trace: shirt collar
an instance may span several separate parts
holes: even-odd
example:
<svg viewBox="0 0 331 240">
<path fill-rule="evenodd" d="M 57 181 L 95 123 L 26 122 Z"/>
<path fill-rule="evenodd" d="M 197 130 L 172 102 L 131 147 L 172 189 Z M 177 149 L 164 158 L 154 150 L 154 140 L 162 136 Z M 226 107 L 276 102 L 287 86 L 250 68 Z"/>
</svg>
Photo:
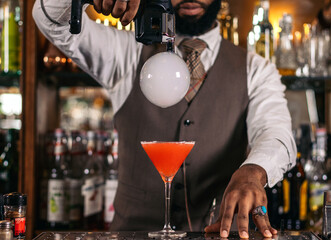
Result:
<svg viewBox="0 0 331 240">
<path fill-rule="evenodd" d="M 220 24 L 217 20 L 216 22 L 216 26 L 207 32 L 201 35 L 197 36 L 193 36 L 193 37 L 185 35 L 177 34 L 176 35 L 175 46 L 178 47 L 181 42 L 185 39 L 190 38 L 197 38 L 206 42 L 207 46 L 207 48 L 211 50 L 215 49 L 216 45 L 220 42 L 222 38 L 220 34 Z"/>
</svg>

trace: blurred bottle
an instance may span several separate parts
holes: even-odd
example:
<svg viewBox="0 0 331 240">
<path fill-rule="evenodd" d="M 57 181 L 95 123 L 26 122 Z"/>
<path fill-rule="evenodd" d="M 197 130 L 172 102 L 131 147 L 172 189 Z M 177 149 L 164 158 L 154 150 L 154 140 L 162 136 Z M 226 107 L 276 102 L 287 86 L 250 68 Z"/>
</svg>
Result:
<svg viewBox="0 0 331 240">
<path fill-rule="evenodd" d="M 270 5 L 269 0 L 260 0 L 261 8 L 259 8 L 259 16 L 261 11 L 262 20 L 258 24 L 259 27 L 261 32 L 260 31 L 260 36 L 256 43 L 256 53 L 269 60 L 272 60 L 273 52 L 273 27 L 269 20 L 269 11 Z"/>
<path fill-rule="evenodd" d="M 1 59 L 2 55 L 1 57 L 2 53 L 1 55 L 2 49 L 1 51 L 2 47 L 2 35 L 3 31 L 4 17 L 4 6 L 2 2 L 2 0 L 0 0 L 0 69 L 2 69 L 2 61 Z"/>
<path fill-rule="evenodd" d="M 96 134 L 92 131 L 87 131 L 87 160 L 86 165 L 83 172 L 84 172 L 82 191 L 82 193 L 84 200 L 84 219 L 83 217 L 84 225 L 83 223 L 85 229 L 94 230 L 99 230 L 103 228 L 103 213 L 102 211 L 103 207 L 104 181 L 104 177 L 103 166 L 97 157 L 96 150 Z"/>
<path fill-rule="evenodd" d="M 219 12 L 217 16 L 217 20 L 219 21 L 220 25 L 220 32 L 223 38 L 228 40 L 232 42 L 235 45 L 239 45 L 238 21 L 238 17 L 233 17 L 230 13 L 230 5 L 228 1 L 229 0 L 223 0 L 221 3 L 221 7 Z"/>
<path fill-rule="evenodd" d="M 260 19 L 259 14 L 260 3 L 259 1 L 255 1 L 255 5 L 253 13 L 252 23 L 252 27 L 249 32 L 247 38 L 247 50 L 250 52 L 256 52 L 256 43 L 257 41 L 260 37 L 260 31 L 261 33 L 260 27 L 258 24 L 261 20 L 262 22 L 262 15 Z"/>
<path fill-rule="evenodd" d="M 53 140 L 55 136 L 53 131 L 49 131 L 45 134 L 44 141 L 44 146 L 45 146 L 43 154 L 43 161 L 41 162 L 40 187 L 40 197 L 39 199 L 40 203 L 39 212 L 39 227 L 41 228 L 45 228 L 48 226 L 47 221 L 48 195 L 48 180 L 50 165 L 51 160 L 53 159 L 54 151 L 54 147 Z"/>
<path fill-rule="evenodd" d="M 318 77 L 323 76 L 327 76 L 328 73 L 327 64 L 329 52 L 330 36 L 328 31 L 327 30 L 321 31 L 318 29 L 316 25 L 312 25 L 310 31 L 309 40 L 307 46 L 307 50 L 309 70 L 309 76 Z"/>
<path fill-rule="evenodd" d="M 276 61 L 276 65 L 281 75 L 286 76 L 291 75 L 291 76 L 295 75 L 296 70 L 297 68 L 296 57 L 296 53 L 294 49 L 293 43 L 292 24 L 293 22 L 292 17 L 290 14 L 284 13 L 282 18 L 280 19 L 279 24 L 280 28 L 282 29 L 280 33 L 279 43 L 277 47 L 277 49 L 275 53 Z"/>
<path fill-rule="evenodd" d="M 266 190 L 268 201 L 268 212 L 269 220 L 272 226 L 275 228 L 279 229 L 281 226 L 281 222 L 283 218 L 284 205 L 283 190 L 283 185 L 282 181 L 279 181 L 274 187 L 270 188 L 266 188 Z"/>
<path fill-rule="evenodd" d="M 114 217 L 115 211 L 113 206 L 116 193 L 118 185 L 118 134 L 116 130 L 114 129 L 112 133 L 112 146 L 107 157 L 107 163 L 108 161 L 107 168 L 106 178 L 105 191 L 105 199 L 104 214 L 105 230 L 109 230 L 110 227 Z"/>
<path fill-rule="evenodd" d="M 308 224 L 308 228 L 313 231 L 321 232 L 322 228 L 322 220 L 323 196 L 323 192 L 328 190 L 329 188 L 327 181 L 328 181 L 327 173 L 325 165 L 326 153 L 326 143 L 327 137 L 325 128 L 318 128 L 316 131 L 316 142 L 313 143 L 312 148 L 312 164 L 309 170 L 306 174 L 309 182 L 309 205 Z"/>
<path fill-rule="evenodd" d="M 20 41 L 21 37 L 20 32 L 22 23 L 20 13 L 21 15 L 21 9 L 18 0 L 2 0 L 2 6 L 1 10 L 4 12 L 0 14 L 3 16 L 3 23 L 1 47 L 1 70 L 4 72 L 9 73 L 7 72 L 20 73 L 21 71 L 21 46 Z"/>
<path fill-rule="evenodd" d="M 17 147 L 18 134 L 17 130 L 13 129 L 8 129 L 6 136 L 6 144 L 3 151 L 0 156 L 0 193 L 5 194 L 5 193 L 16 192 L 18 188 L 18 171 L 19 157 Z"/>
<path fill-rule="evenodd" d="M 48 175 L 48 189 L 47 220 L 47 224 L 49 228 L 54 229 L 63 229 L 68 228 L 68 210 L 67 208 L 68 204 L 67 189 L 65 178 L 66 180 L 67 164 L 67 137 L 63 129 L 56 129 L 54 134 L 54 138 L 53 143 L 54 149 L 53 156 L 51 160 Z"/>
<path fill-rule="evenodd" d="M 86 150 L 85 146 L 83 142 L 83 137 L 81 132 L 72 130 L 70 138 L 70 155 L 69 168 L 67 180 L 69 196 L 69 223 L 71 229 L 78 229 L 81 227 L 83 216 L 83 198 L 81 194 L 81 190 L 83 182 L 83 170 L 86 163 L 85 158 L 86 154 Z"/>
<path fill-rule="evenodd" d="M 107 142 L 109 138 L 109 137 L 106 131 L 105 131 L 100 130 L 96 131 L 96 157 L 103 169 L 105 169 L 108 164 L 107 161 L 107 154 L 109 151 L 109 147 Z"/>
<path fill-rule="evenodd" d="M 301 160 L 301 155 L 298 151 L 295 167 L 285 174 L 285 177 L 283 181 L 284 208 L 285 227 L 289 230 L 301 230 L 305 229 L 307 217 L 308 201 L 308 183 L 306 178 Z"/>
<path fill-rule="evenodd" d="M 0 193 L 0 221 L 4 220 L 5 219 L 4 214 L 4 199 L 3 194 Z"/>
</svg>

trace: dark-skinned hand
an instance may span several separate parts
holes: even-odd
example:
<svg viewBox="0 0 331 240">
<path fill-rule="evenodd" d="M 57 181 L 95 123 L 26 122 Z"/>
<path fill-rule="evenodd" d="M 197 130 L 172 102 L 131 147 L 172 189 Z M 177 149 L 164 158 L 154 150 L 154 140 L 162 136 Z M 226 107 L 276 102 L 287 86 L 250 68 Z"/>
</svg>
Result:
<svg viewBox="0 0 331 240">
<path fill-rule="evenodd" d="M 99 13 L 103 13 L 102 14 L 107 16 L 110 14 L 115 18 L 119 18 L 121 22 L 124 26 L 128 25 L 134 18 L 138 10 L 140 2 L 140 0 L 131 0 L 127 1 L 123 0 L 93 0 L 94 9 Z"/>
<path fill-rule="evenodd" d="M 209 233 L 212 232 L 220 232 L 220 236 L 223 238 L 228 238 L 233 219 L 235 213 L 237 213 L 237 221 L 238 231 L 241 238 L 249 238 L 248 229 L 249 231 L 249 213 L 255 208 L 259 206 L 267 206 L 267 200 L 266 193 L 264 189 L 267 179 L 266 173 L 264 169 L 257 165 L 247 164 L 238 169 L 232 176 L 230 181 L 224 193 L 220 208 L 219 218 L 218 218 L 217 222 L 205 228 L 205 232 Z M 270 238 L 272 235 L 277 234 L 277 230 L 271 227 L 267 213 L 265 216 L 259 216 L 257 215 L 253 216 L 253 221 L 258 229 L 265 238 Z"/>
</svg>

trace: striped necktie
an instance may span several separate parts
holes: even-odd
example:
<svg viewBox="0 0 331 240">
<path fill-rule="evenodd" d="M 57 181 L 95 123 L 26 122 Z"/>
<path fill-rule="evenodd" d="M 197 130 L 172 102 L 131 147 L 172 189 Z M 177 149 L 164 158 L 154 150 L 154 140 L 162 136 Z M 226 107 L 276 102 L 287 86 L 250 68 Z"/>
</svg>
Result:
<svg viewBox="0 0 331 240">
<path fill-rule="evenodd" d="M 200 59 L 201 54 L 203 51 L 207 46 L 205 42 L 199 39 L 185 39 L 180 43 L 179 48 L 184 54 L 184 60 L 185 60 L 189 70 L 191 79 L 190 80 L 190 86 L 188 91 L 185 97 L 185 99 L 189 102 L 193 99 L 196 94 L 201 86 L 206 76 L 206 73 L 203 65 Z"/>
</svg>

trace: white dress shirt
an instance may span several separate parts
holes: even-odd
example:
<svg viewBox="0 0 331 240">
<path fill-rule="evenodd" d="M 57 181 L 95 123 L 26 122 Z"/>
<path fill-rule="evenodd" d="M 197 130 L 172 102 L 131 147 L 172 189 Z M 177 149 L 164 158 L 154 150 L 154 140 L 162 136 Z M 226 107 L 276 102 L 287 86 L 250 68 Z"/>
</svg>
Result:
<svg viewBox="0 0 331 240">
<path fill-rule="evenodd" d="M 57 24 L 49 20 L 44 13 L 41 7 L 41 0 L 36 0 L 33 10 L 33 16 L 37 25 L 42 33 L 55 45 L 104 87 L 108 90 L 115 114 L 126 100 L 132 88 L 143 45 L 136 42 L 134 32 L 122 31 L 96 23 L 90 19 L 84 11 L 82 18 L 82 29 L 80 34 L 76 35 L 69 34 L 69 23 L 71 7 L 71 0 L 43 0 L 46 12 Z M 279 74 L 274 64 L 255 54 L 247 53 L 247 84 L 249 103 L 247 119 L 248 142 L 251 150 L 247 158 L 243 164 L 257 164 L 266 170 L 268 181 L 268 186 L 271 187 L 282 179 L 284 173 L 295 165 L 296 153 L 296 146 L 292 136 L 291 119 L 284 96 L 285 87 L 281 83 Z M 207 72 L 212 66 L 218 54 L 221 41 L 219 26 L 198 37 L 207 43 L 207 48 L 202 52 L 201 60 Z M 181 57 L 181 53 L 177 47 L 180 42 L 186 37 L 177 35 L 175 52 Z"/>
</svg>

